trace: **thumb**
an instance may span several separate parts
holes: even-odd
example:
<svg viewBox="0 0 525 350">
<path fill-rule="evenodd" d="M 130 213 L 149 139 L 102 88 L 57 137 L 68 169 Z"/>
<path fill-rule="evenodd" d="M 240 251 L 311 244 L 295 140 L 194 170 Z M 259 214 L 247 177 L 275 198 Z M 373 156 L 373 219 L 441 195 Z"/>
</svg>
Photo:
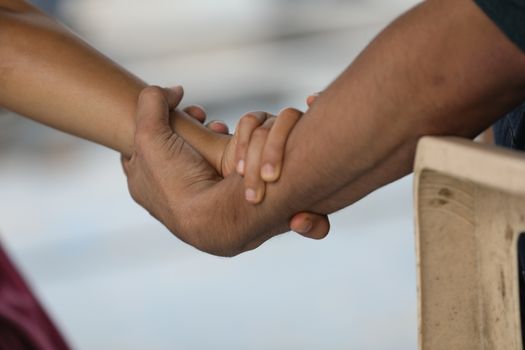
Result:
<svg viewBox="0 0 525 350">
<path fill-rule="evenodd" d="M 184 90 L 182 86 L 179 85 L 174 87 L 170 88 L 164 90 L 167 96 L 168 105 L 170 110 L 177 108 L 179 104 L 182 100 L 184 95 Z"/>
<path fill-rule="evenodd" d="M 326 237 L 329 232 L 330 228 L 330 224 L 328 216 L 307 212 L 301 212 L 294 215 L 290 221 L 290 229 L 308 238 L 315 239 L 322 239 Z"/>
<path fill-rule="evenodd" d="M 180 86 L 170 89 L 164 89 L 155 86 L 151 86 L 144 89 L 140 94 L 138 99 L 136 129 L 136 136 L 152 136 L 167 133 L 172 133 L 169 122 L 170 110 L 176 107 L 182 99 L 183 94 L 183 90 Z"/>
</svg>

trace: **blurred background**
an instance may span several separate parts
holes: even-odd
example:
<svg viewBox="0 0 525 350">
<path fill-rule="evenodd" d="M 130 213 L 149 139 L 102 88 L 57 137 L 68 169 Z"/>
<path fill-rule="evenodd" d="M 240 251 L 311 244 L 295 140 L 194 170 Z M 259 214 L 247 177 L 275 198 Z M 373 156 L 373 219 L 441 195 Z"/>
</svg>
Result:
<svg viewBox="0 0 525 350">
<path fill-rule="evenodd" d="M 5 112 L 0 117 L 0 237 L 74 348 L 79 349 L 324 349 L 416 350 L 416 289 L 410 176 L 380 190 L 358 203 L 332 216 L 332 234 L 323 241 L 310 241 L 293 234 L 276 237 L 257 250 L 232 259 L 217 258 L 199 252 L 177 240 L 129 198 L 117 153 L 63 134 Z M 161 85 L 184 84 L 186 91 L 185 104 L 198 103 L 204 106 L 212 118 L 225 120 L 232 129 L 240 116 L 248 110 L 278 111 L 287 105 L 305 109 L 305 97 L 329 84 L 385 25 L 417 2 L 413 0 L 160 0 L 140 1 L 116 0 L 33 1 L 69 25 L 87 41 L 147 81 Z"/>
</svg>

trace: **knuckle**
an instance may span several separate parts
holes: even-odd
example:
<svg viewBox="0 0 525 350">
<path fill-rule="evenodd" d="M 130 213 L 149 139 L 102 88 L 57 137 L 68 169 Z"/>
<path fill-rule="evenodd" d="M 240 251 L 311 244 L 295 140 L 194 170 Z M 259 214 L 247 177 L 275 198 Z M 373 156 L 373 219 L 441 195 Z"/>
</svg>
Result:
<svg viewBox="0 0 525 350">
<path fill-rule="evenodd" d="M 276 117 L 269 117 L 260 127 L 260 128 L 270 130 L 272 128 L 276 121 Z"/>
<path fill-rule="evenodd" d="M 248 113 L 241 117 L 239 124 L 245 127 L 255 126 L 260 124 L 259 118 L 254 114 L 252 113 Z"/>
<path fill-rule="evenodd" d="M 302 115 L 302 112 L 296 109 L 291 107 L 286 107 L 288 108 L 285 108 L 280 111 L 279 116 L 298 116 Z"/>
<path fill-rule="evenodd" d="M 268 113 L 261 111 L 254 111 L 247 113 L 245 116 L 250 123 L 254 126 L 258 126 L 262 124 L 267 120 L 270 115 Z"/>
</svg>

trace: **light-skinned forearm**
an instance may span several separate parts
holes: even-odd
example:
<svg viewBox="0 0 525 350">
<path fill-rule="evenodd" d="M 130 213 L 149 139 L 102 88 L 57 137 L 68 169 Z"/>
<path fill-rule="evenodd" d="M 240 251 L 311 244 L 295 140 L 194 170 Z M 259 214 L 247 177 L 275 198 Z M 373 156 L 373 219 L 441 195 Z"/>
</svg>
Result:
<svg viewBox="0 0 525 350">
<path fill-rule="evenodd" d="M 393 23 L 375 39 L 336 81 L 330 85 L 292 131 L 288 142 L 282 175 L 278 183 L 268 185 L 265 201 L 254 207 L 243 200 L 241 179 L 233 175 L 210 189 L 206 198 L 223 198 L 225 193 L 233 193 L 228 201 L 222 201 L 220 220 L 228 232 L 235 232 L 234 236 L 257 236 L 264 232 L 283 229 L 274 227 L 276 222 L 284 222 L 295 212 L 305 210 L 328 213 L 347 206 L 373 190 L 410 172 L 417 142 L 422 135 L 452 135 L 473 137 L 488 126 L 498 117 L 525 99 L 525 55 L 505 37 L 471 0 L 429 0 L 413 9 Z"/>
<path fill-rule="evenodd" d="M 2 0 L 0 4 L 0 105 L 49 126 L 112 148 L 127 156 L 131 155 L 135 125 L 134 119 L 137 97 L 146 84 L 142 81 L 91 47 L 62 25 L 40 12 L 24 1 L 10 1 Z M 223 136 L 215 135 L 181 111 L 175 110 L 172 120 L 178 133 L 192 143 L 192 145 L 217 167 L 222 154 L 216 151 L 222 147 L 215 147 L 217 142 L 222 144 L 227 141 Z"/>
</svg>

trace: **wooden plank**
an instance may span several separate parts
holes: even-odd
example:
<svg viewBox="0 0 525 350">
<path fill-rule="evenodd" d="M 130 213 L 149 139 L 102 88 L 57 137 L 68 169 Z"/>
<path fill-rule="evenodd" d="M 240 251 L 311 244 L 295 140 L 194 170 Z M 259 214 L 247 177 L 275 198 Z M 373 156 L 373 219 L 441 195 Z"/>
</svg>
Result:
<svg viewBox="0 0 525 350">
<path fill-rule="evenodd" d="M 520 233 L 525 231 L 525 159 L 521 154 L 456 138 L 423 138 L 418 147 L 415 168 L 415 198 L 419 312 L 419 347 L 424 350 L 457 349 L 522 349 L 520 318 L 517 252 L 517 242 Z"/>
</svg>

